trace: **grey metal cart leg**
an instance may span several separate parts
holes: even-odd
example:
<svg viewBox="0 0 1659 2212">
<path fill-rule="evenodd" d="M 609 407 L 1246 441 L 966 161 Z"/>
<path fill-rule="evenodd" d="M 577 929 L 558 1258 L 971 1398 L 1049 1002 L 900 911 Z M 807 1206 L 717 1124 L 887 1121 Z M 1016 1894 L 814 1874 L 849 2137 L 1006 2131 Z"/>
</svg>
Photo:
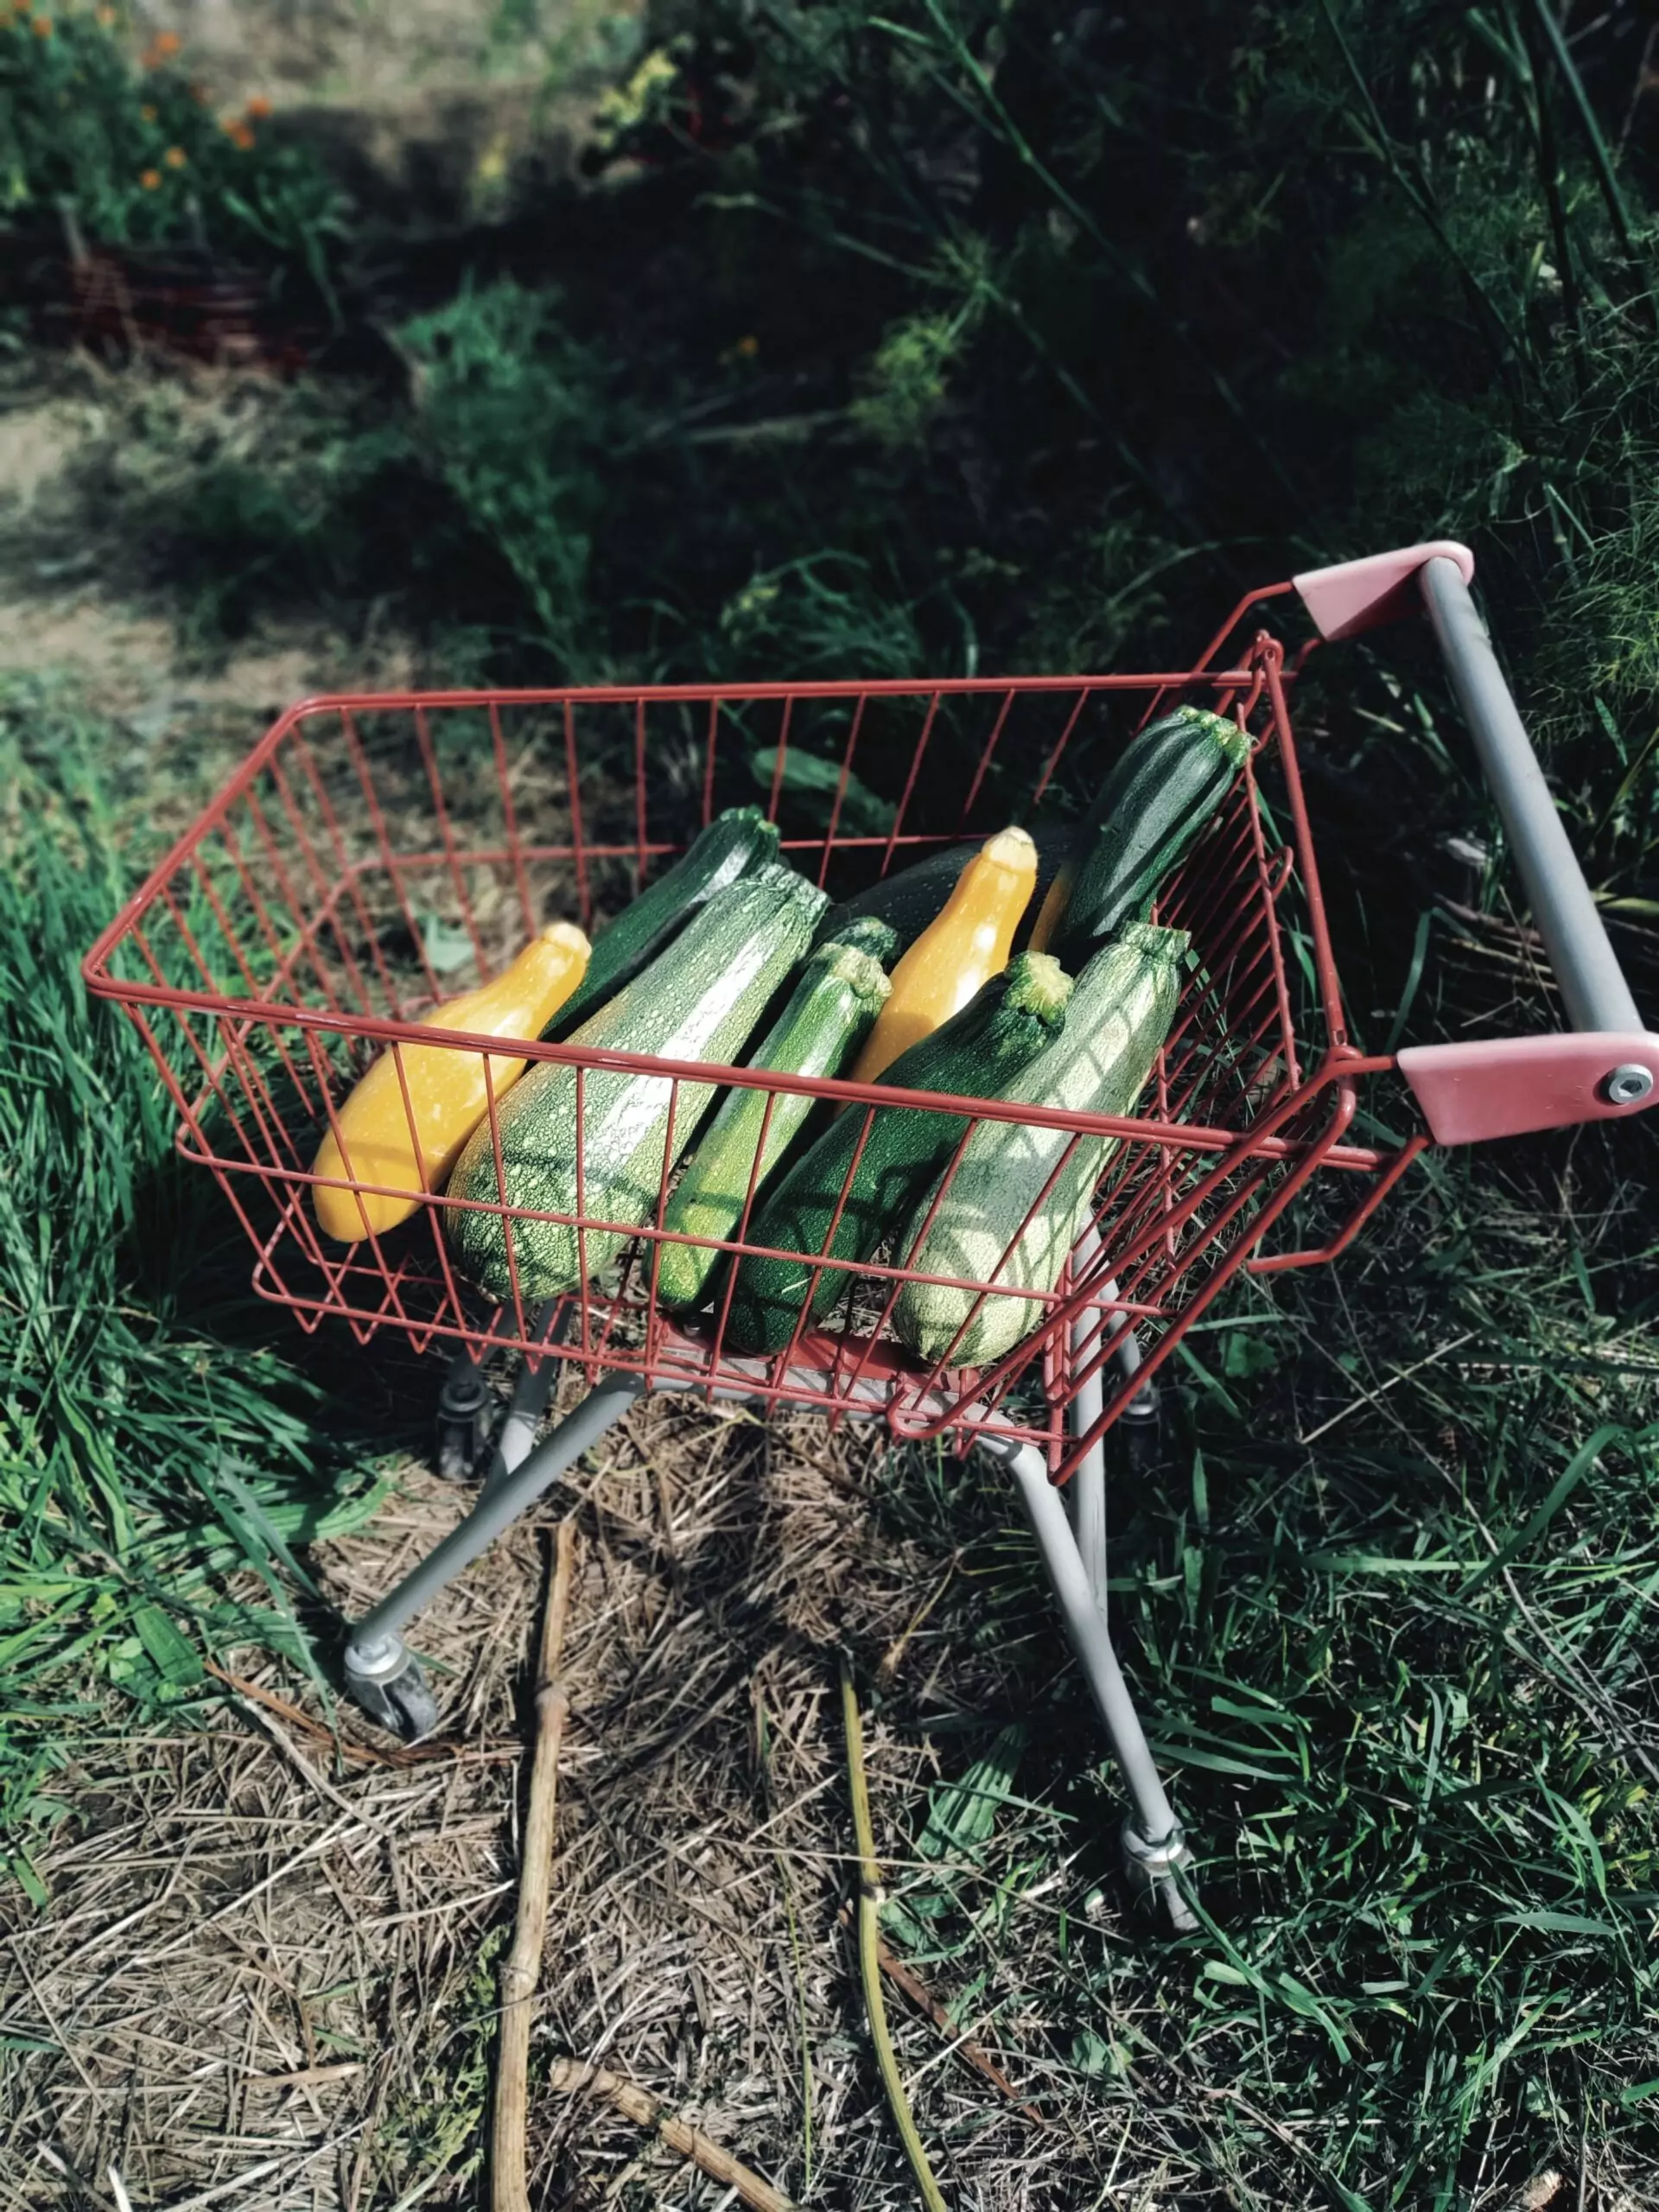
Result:
<svg viewBox="0 0 1659 2212">
<path fill-rule="evenodd" d="M 1014 1478 L 1070 1638 L 1109 1736 L 1111 1749 L 1130 1796 L 1132 1809 L 1120 1833 L 1124 1864 L 1132 1884 L 1157 1897 L 1177 1933 L 1191 1932 L 1198 1925 L 1175 1876 L 1192 1863 L 1183 1832 L 1166 1796 L 1114 1649 L 1103 1610 L 1097 1600 L 1060 1495 L 1050 1481 L 1044 1454 L 1033 1445 L 999 1446 L 988 1438 L 982 1443 L 1001 1459 Z"/>
<path fill-rule="evenodd" d="M 438 1401 L 433 1469 L 442 1479 L 461 1484 L 474 1480 L 480 1457 L 488 1439 L 493 1402 L 480 1368 L 464 1349 L 452 1358 Z M 530 1448 L 556 1374 L 556 1362 L 526 1358 L 495 1452 L 485 1477 L 486 1488 L 507 1467 L 516 1466 Z M 538 1340 L 547 1333 L 558 1301 L 549 1300 L 540 1308 L 531 1335 Z"/>
<path fill-rule="evenodd" d="M 1125 1871 L 1135 1886 L 1156 1898 L 1177 1933 L 1191 1932 L 1198 1925 L 1175 1876 L 1191 1867 L 1192 1855 L 1163 1787 L 1113 1648 L 1108 1622 L 1108 1574 L 1104 1445 L 1097 1440 L 1073 1473 L 1071 1522 L 1039 1451 L 1031 1446 L 999 1448 L 1017 1484 L 1070 1637 L 1099 1710 L 1133 1805 L 1119 1834 Z M 1073 1435 L 1085 1434 L 1103 1410 L 1104 1385 L 1098 1372 L 1081 1384 L 1068 1412 Z M 1110 1322 L 1097 1306 L 1085 1311 L 1073 1325 L 1072 1346 L 1080 1361 L 1093 1353 Z M 1140 1371 L 1142 1357 L 1135 1329 L 1122 1327 L 1111 1356 L 1128 1376 Z M 1146 1429 L 1155 1427 L 1158 1404 L 1149 1384 L 1131 1402 Z M 1108 1281 L 1101 1295 L 1108 1304 L 1118 1295 L 1116 1281 Z M 1084 1263 L 1091 1257 L 1092 1231 L 1078 1250 Z"/>
<path fill-rule="evenodd" d="M 558 1377 L 560 1362 L 550 1356 L 526 1358 L 524 1362 L 489 1464 L 484 1474 L 481 1497 L 489 1496 L 516 1471 L 532 1450 L 542 1415 Z M 550 1325 L 556 1301 L 550 1300 L 541 1308 L 532 1336 L 538 1339 L 555 1340 Z"/>
<path fill-rule="evenodd" d="M 464 1350 L 452 1359 L 441 1391 L 435 1421 L 433 1461 L 434 1470 L 442 1480 L 460 1484 L 469 1481 L 487 1434 L 490 1398 L 480 1369 Z"/>
<path fill-rule="evenodd" d="M 1071 1484 L 1075 1530 L 1079 1551 L 1103 1611 L 1106 1604 L 1105 1457 L 1103 1445 L 1096 1443 L 1077 1470 Z M 1155 1451 L 1160 1408 L 1156 1385 L 1147 1382 L 1123 1411 L 1118 1424 L 1133 1467 L 1149 1465 Z M 1081 1384 L 1068 1413 L 1072 1435 L 1085 1434 L 1101 1414 L 1104 1395 L 1102 1378 L 1097 1373 Z M 1079 1364 L 1094 1353 L 1109 1323 L 1098 1307 L 1086 1310 L 1072 1325 L 1072 1351 Z M 1143 1362 L 1135 1329 L 1122 1325 L 1111 1355 L 1128 1376 L 1139 1372 Z M 1097 1243 L 1092 1228 L 1079 1243 L 1079 1258 L 1087 1262 Z M 1107 1306 L 1118 1296 L 1118 1283 L 1110 1278 L 1100 1294 Z"/>
<path fill-rule="evenodd" d="M 606 1376 L 538 1446 L 492 1476 L 469 1513 L 428 1556 L 351 1630 L 344 1656 L 345 1685 L 352 1696 L 374 1720 L 414 1741 L 436 1724 L 436 1708 L 423 1672 L 397 1633 L 424 1605 L 476 1558 L 587 1449 L 624 1414 L 645 1388 L 641 1377 L 620 1373 Z M 550 1358 L 538 1363 L 543 1374 L 556 1364 Z"/>
</svg>

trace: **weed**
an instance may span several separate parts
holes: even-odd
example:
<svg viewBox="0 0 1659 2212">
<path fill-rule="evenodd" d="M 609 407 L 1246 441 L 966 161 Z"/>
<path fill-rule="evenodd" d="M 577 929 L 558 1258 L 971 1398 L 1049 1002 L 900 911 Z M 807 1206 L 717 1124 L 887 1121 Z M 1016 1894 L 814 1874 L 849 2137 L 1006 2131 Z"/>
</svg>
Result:
<svg viewBox="0 0 1659 2212">
<path fill-rule="evenodd" d="M 248 1332 L 238 1341 L 222 1281 L 207 1289 L 227 1235 L 203 1179 L 178 1173 L 162 1082 L 124 1018 L 86 1000 L 78 962 L 125 893 L 125 871 L 86 766 L 92 731 L 51 696 L 14 687 L 0 704 L 9 804 L 7 870 L 0 880 L 0 1015 L 9 1077 L 0 1098 L 0 1135 L 9 1166 L 0 1193 L 0 1362 L 7 1379 L 0 1427 L 0 1645 L 9 1686 L 0 1717 L 0 1824 L 14 1840 L 13 1872 L 29 1887 L 28 1831 L 65 1814 L 50 1779 L 73 1765 L 77 1733 L 102 1726 L 112 1691 L 148 1715 L 200 1701 L 203 1654 L 252 1642 L 315 1668 L 275 1558 L 362 1521 L 375 1500 L 321 1422 L 319 1390 Z M 245 1596 L 250 1573 L 265 1584 L 262 1600 Z"/>
</svg>

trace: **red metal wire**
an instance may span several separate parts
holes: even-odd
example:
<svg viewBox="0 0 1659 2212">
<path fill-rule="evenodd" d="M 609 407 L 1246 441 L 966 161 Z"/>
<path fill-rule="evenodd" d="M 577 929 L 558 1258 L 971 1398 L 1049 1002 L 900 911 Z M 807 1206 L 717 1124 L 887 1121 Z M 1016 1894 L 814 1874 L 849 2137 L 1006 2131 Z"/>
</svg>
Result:
<svg viewBox="0 0 1659 2212">
<path fill-rule="evenodd" d="M 216 1173 L 254 1248 L 254 1289 L 314 1329 L 327 1315 L 365 1340 L 387 1327 L 427 1344 L 506 1351 L 817 1408 L 832 1418 L 877 1411 L 899 1434 L 1036 1441 L 1061 1479 L 1137 1388 L 1111 1363 L 1122 1329 L 1136 1326 L 1150 1374 L 1243 1265 L 1268 1269 L 1330 1258 L 1355 1236 L 1422 1145 L 1349 1142 L 1357 1078 L 1382 1070 L 1347 1046 L 1276 639 L 1261 632 L 1243 666 L 1128 676 L 354 695 L 305 702 L 282 716 L 100 938 L 83 964 L 90 988 L 126 1007 L 159 1066 L 179 1118 L 178 1148 Z M 779 816 L 791 747 L 838 766 L 827 829 L 783 841 L 804 870 L 842 892 L 1031 810 L 1062 772 L 1086 803 L 1103 735 L 1098 708 L 1123 694 L 1116 742 L 1164 697 L 1199 696 L 1237 715 L 1255 750 L 1220 817 L 1161 894 L 1158 918 L 1190 932 L 1192 969 L 1140 1116 L 1102 1116 L 533 1041 L 512 1055 L 575 1071 L 575 1211 L 566 1215 L 346 1176 L 347 1189 L 405 1200 L 410 1221 L 344 1245 L 322 1236 L 312 1212 L 315 1153 L 358 1073 L 391 1046 L 413 1146 L 407 1047 L 485 1052 L 487 1122 L 499 1191 L 505 1175 L 493 1052 L 501 1039 L 416 1022 L 447 995 L 488 978 L 541 924 L 564 912 L 589 925 L 597 897 L 679 849 L 649 836 L 647 764 L 669 753 L 652 733 L 690 709 L 706 715 L 696 775 L 703 821 L 722 798 L 751 798 L 745 709 L 778 702 L 768 811 Z M 1099 1246 L 1032 1304 L 1031 1333 L 983 1374 L 911 1357 L 888 1327 L 905 1282 L 940 1282 L 982 1298 L 1020 1294 L 1007 1286 L 918 1271 L 901 1239 L 868 1259 L 785 1254 L 838 1286 L 832 1310 L 773 1357 L 748 1356 L 729 1341 L 733 1268 L 715 1275 L 707 1316 L 687 1321 L 659 1307 L 661 1248 L 674 1242 L 780 1257 L 751 1235 L 760 1192 L 753 1168 L 733 1236 L 716 1241 L 664 1227 L 678 1140 L 667 1149 L 645 1222 L 612 1222 L 590 1207 L 586 1128 L 591 1078 L 609 1070 L 665 1077 L 675 1122 L 689 1129 L 718 1085 L 767 1092 L 761 1143 L 779 1097 L 959 1113 L 964 1127 L 950 1171 L 982 1122 L 1014 1122 L 1105 1143 L 1093 1215 Z M 567 1291 L 544 1337 L 517 1232 L 542 1223 L 572 1230 L 585 1268 L 590 1237 L 631 1237 L 623 1264 Z M 1327 1243 L 1262 1255 L 1262 1236 L 1325 1171 L 1363 1179 L 1358 1203 Z M 492 1306 L 459 1278 L 444 1230 L 447 1217 L 480 1209 L 500 1217 L 511 1294 Z M 860 780 L 894 797 L 887 828 L 841 827 L 860 752 Z M 1255 787 L 1269 766 L 1283 789 L 1291 842 L 1270 845 Z M 1066 1439 L 1065 1408 L 1096 1376 L 1106 1402 L 1087 1437 Z M 1296 1013 L 1300 968 L 1285 947 L 1291 899 L 1313 970 L 1310 1005 Z M 471 948 L 470 976 L 438 971 L 431 923 Z M 1241 603 L 1212 652 L 1259 598 Z"/>
</svg>

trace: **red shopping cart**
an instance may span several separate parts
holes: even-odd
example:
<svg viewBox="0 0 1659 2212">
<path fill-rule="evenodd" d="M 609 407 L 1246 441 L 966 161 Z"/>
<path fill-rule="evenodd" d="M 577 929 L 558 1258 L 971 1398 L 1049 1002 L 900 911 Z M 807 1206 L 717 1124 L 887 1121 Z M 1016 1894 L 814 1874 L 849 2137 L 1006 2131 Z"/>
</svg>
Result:
<svg viewBox="0 0 1659 2212">
<path fill-rule="evenodd" d="M 285 713 L 91 950 L 86 979 L 137 1024 L 174 1098 L 179 1151 L 213 1172 L 254 1247 L 253 1287 L 313 1330 L 332 1317 L 366 1340 L 387 1328 L 452 1355 L 441 1405 L 441 1453 L 462 1472 L 482 1453 L 490 1397 L 479 1363 L 505 1351 L 524 1363 L 476 1503 L 448 1538 L 346 1637 L 346 1684 L 376 1719 L 415 1736 L 435 1723 L 435 1707 L 400 1631 L 645 1389 L 673 1389 L 885 1420 L 894 1435 L 987 1449 L 1010 1469 L 1135 1807 L 1122 1830 L 1127 1863 L 1181 1921 L 1185 1845 L 1119 1670 L 1105 1618 L 1104 1435 L 1116 1421 L 1151 1418 L 1157 1370 L 1232 1277 L 1335 1259 L 1423 1147 L 1630 1113 L 1651 1099 L 1659 1039 L 1643 1029 L 1470 597 L 1467 550 L 1442 543 L 1318 570 L 1247 596 L 1193 666 L 1169 672 L 1027 678 L 351 695 L 309 701 Z M 953 1097 L 967 1133 L 983 1121 L 1035 1123 L 1111 1144 L 1088 1229 L 1021 1344 L 982 1372 L 913 1360 L 887 1327 L 912 1255 L 893 1247 L 845 1272 L 834 1321 L 760 1358 L 730 1344 L 720 1299 L 701 1319 L 671 1318 L 654 1294 L 671 1173 L 618 1268 L 539 1307 L 480 1299 L 452 1262 L 442 1195 L 413 1191 L 407 1225 L 341 1246 L 320 1233 L 311 1200 L 319 1140 L 370 1059 L 414 1044 L 479 1052 L 492 1040 L 415 1025 L 424 1011 L 496 970 L 547 918 L 612 912 L 685 842 L 685 827 L 762 785 L 791 861 L 837 897 L 943 847 L 1034 812 L 1064 787 L 1085 798 L 1113 752 L 1154 710 L 1187 698 L 1233 715 L 1254 744 L 1226 807 L 1161 893 L 1158 918 L 1190 932 L 1191 969 L 1140 1115 L 1109 1118 Z M 1573 1027 L 1559 1033 L 1363 1055 L 1348 1041 L 1287 704 L 1308 651 L 1425 606 L 1446 657 Z M 855 1111 L 906 1093 L 537 1042 L 529 1058 L 666 1077 L 677 1123 L 683 1085 L 728 1084 L 834 1100 Z M 1354 1136 L 1361 1084 L 1391 1071 L 1405 1076 L 1427 1128 L 1395 1143 Z M 1336 1229 L 1314 1245 L 1279 1249 L 1273 1229 L 1316 1183 L 1342 1198 Z M 1257 610 L 1296 594 L 1319 633 L 1291 658 Z M 536 1444 L 554 1382 L 575 1369 L 587 1395 Z M 620 1224 L 501 1205 L 504 1237 L 534 1218 L 605 1233 Z M 804 760 L 828 821 L 800 803 Z M 746 1253 L 752 1199 L 723 1249 Z"/>
</svg>

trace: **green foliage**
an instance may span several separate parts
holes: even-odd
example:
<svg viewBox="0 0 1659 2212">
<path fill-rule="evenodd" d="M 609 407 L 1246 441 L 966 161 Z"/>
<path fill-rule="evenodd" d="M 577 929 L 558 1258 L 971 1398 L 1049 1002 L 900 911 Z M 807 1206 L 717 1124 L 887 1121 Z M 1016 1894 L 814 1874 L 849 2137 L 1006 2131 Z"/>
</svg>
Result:
<svg viewBox="0 0 1659 2212">
<path fill-rule="evenodd" d="M 593 533 L 604 505 L 604 460 L 621 433 L 597 355 L 569 338 L 556 293 L 532 293 L 509 281 L 484 289 L 465 289 L 454 302 L 405 327 L 403 340 L 420 368 L 421 403 L 411 451 L 447 490 L 469 529 L 505 563 L 529 606 L 541 643 L 551 650 L 566 675 L 596 679 L 603 667 L 602 635 L 588 602 Z"/>
<path fill-rule="evenodd" d="M 948 1779 L 912 1807 L 914 1838 L 885 1919 L 959 2018 L 1019 2021 L 1024 2080 L 1041 2079 L 1038 2052 L 1103 2084 L 1102 2143 L 1135 2125 L 1157 2128 L 1197 2202 L 1454 2208 L 1515 2188 L 1549 2164 L 1609 2192 L 1659 2159 L 1650 2081 L 1659 1834 L 1648 1728 L 1659 1382 L 1647 1330 L 1659 1274 L 1659 1238 L 1633 1207 L 1643 1170 L 1580 1144 L 1553 1219 L 1527 1208 L 1521 1163 L 1502 1179 L 1471 1155 L 1437 1155 L 1348 1263 L 1237 1294 L 1192 1336 L 1165 1463 L 1149 1484 L 1114 1480 L 1110 1563 L 1118 1644 L 1198 1858 L 1202 1931 L 1180 1942 L 1127 1943 L 1109 1906 L 1116 1774 L 1079 1775 L 1080 1739 L 1098 1724 L 1074 1668 L 1055 1680 L 1043 1586 L 996 1473 L 896 1455 L 886 1510 L 906 1537 L 958 1569 L 961 1603 L 934 1623 L 942 1643 L 987 1655 L 1026 1738 L 899 1697 L 887 1725 L 936 1739 Z"/>
<path fill-rule="evenodd" d="M 902 678 L 917 671 L 923 646 L 914 610 L 893 601 L 868 563 L 854 556 L 826 553 L 807 556 L 754 575 L 719 610 L 719 630 L 737 670 L 757 674 L 785 664 L 803 677 L 836 676 L 851 665 L 874 678 Z"/>
<path fill-rule="evenodd" d="M 273 1351 L 229 1335 L 237 1305 L 211 1277 L 227 1232 L 204 1176 L 181 1177 L 172 1150 L 172 1110 L 159 1077 L 125 1017 L 87 1000 L 78 963 L 127 893 L 126 875 L 86 768 L 89 729 L 48 693 L 15 686 L 0 702 L 0 747 L 9 798 L 0 899 L 0 1031 L 8 1079 L 0 1090 L 0 1655 L 8 1689 L 0 1713 L 0 1830 L 55 1821 L 64 1806 L 43 1787 L 73 1757 L 77 1732 L 99 1726 L 112 1690 L 152 1714 L 200 1698 L 202 1653 L 259 1643 L 315 1669 L 273 1555 L 359 1523 L 374 1504 L 322 1427 L 318 1392 Z M 250 1570 L 266 1583 L 264 1603 L 227 1593 L 230 1578 Z"/>
<path fill-rule="evenodd" d="M 245 256 L 293 261 L 327 290 L 327 259 L 342 230 L 340 196 L 314 158 L 271 134 L 262 99 L 237 114 L 219 117 L 180 64 L 178 37 L 163 34 L 134 69 L 113 9 L 71 6 L 57 14 L 25 6 L 0 14 L 0 202 L 13 214 L 55 218 L 60 200 L 72 203 L 86 234 L 93 239 L 141 244 L 194 239 L 199 222 L 211 242 Z"/>
</svg>

